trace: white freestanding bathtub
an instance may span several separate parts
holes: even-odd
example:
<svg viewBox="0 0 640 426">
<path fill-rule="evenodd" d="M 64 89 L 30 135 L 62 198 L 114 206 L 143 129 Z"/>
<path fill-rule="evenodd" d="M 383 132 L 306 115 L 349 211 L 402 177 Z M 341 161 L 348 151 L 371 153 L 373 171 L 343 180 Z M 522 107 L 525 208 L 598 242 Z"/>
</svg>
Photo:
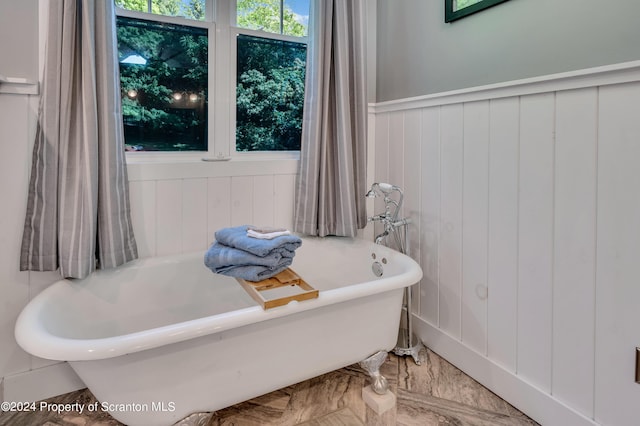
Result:
<svg viewBox="0 0 640 426">
<path fill-rule="evenodd" d="M 307 283 L 319 290 L 319 298 L 263 310 L 233 278 L 214 274 L 203 265 L 203 253 L 139 260 L 112 270 L 98 271 L 85 280 L 61 280 L 40 293 L 24 308 L 17 321 L 15 331 L 17 341 L 27 352 L 43 358 L 67 361 L 112 416 L 127 425 L 170 425 L 195 412 L 214 411 L 360 361 L 381 350 L 391 350 L 396 343 L 404 288 L 418 282 L 423 274 L 419 265 L 403 254 L 362 239 L 334 238 L 304 238 L 302 247 L 297 250 L 292 267 Z M 371 269 L 384 272 L 379 278 Z"/>
</svg>

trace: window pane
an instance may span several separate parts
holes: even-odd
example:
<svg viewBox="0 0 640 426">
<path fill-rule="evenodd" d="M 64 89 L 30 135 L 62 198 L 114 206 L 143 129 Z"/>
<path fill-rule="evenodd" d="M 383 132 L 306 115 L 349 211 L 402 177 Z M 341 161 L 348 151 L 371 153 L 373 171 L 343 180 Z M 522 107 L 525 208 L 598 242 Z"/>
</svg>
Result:
<svg viewBox="0 0 640 426">
<path fill-rule="evenodd" d="M 283 41 L 244 35 L 239 35 L 237 39 L 236 138 L 236 151 L 245 151 L 300 150 L 300 145 L 304 96 L 306 44 Z"/>
<path fill-rule="evenodd" d="M 115 0 L 116 6 L 124 9 L 149 13 L 168 16 L 182 17 L 187 19 L 204 20 L 205 16 L 205 0 Z"/>
<path fill-rule="evenodd" d="M 115 0 L 115 4 L 116 6 L 124 9 L 129 10 L 144 12 L 149 12 L 148 5 L 148 0 Z"/>
<path fill-rule="evenodd" d="M 284 16 L 283 33 L 287 35 L 302 36 L 307 36 L 308 31 L 309 11 L 309 0 L 284 0 Z"/>
<path fill-rule="evenodd" d="M 117 24 L 123 118 L 127 150 L 162 151 L 207 150 L 207 92 L 208 70 L 207 55 L 208 41 L 206 29 L 127 18 L 117 17 Z"/>
<path fill-rule="evenodd" d="M 236 19 L 238 27 L 264 31 L 279 34 L 303 37 L 307 35 L 309 8 L 309 0 L 237 0 L 237 12 Z"/>
</svg>

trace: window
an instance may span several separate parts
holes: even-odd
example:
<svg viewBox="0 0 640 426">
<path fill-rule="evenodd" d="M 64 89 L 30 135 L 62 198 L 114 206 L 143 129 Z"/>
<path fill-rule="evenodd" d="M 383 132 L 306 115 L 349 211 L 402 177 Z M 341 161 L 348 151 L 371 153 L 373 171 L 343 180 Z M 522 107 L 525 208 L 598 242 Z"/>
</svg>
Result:
<svg viewBox="0 0 640 426">
<path fill-rule="evenodd" d="M 126 149 L 132 151 L 156 151 L 207 150 L 207 93 L 208 67 L 207 54 L 208 42 L 206 29 L 185 26 L 124 17 L 117 17 L 118 49 L 122 98 L 122 107 Z"/>
<path fill-rule="evenodd" d="M 281 34 L 299 37 L 307 37 L 307 32 L 309 9 L 309 0 L 237 0 L 236 15 L 236 24 L 240 28 L 259 30 L 275 34 Z"/>
<path fill-rule="evenodd" d="M 300 146 L 304 95 L 306 44 L 250 36 L 241 34 L 237 38 L 236 107 L 236 151 L 266 151 L 299 150 Z"/>
<path fill-rule="evenodd" d="M 235 152 L 298 151 L 300 146 L 303 106 L 309 0 L 115 0 L 117 7 L 118 51 L 120 64 L 123 116 L 127 149 L 131 151 L 208 151 L 208 157 L 227 158 Z"/>
<path fill-rule="evenodd" d="M 122 9 L 166 16 L 179 17 L 188 19 L 201 20 L 205 20 L 205 0 L 115 0 L 116 6 Z"/>
</svg>

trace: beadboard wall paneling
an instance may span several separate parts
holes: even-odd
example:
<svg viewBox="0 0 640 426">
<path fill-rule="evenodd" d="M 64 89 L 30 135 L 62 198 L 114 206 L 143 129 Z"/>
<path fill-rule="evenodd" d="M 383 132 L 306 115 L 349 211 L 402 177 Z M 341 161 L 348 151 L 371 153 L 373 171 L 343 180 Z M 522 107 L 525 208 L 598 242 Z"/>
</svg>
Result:
<svg viewBox="0 0 640 426">
<path fill-rule="evenodd" d="M 422 265 L 424 277 L 420 284 L 418 309 L 413 309 L 423 339 L 495 391 L 544 424 L 597 424 L 634 425 L 640 416 L 640 386 L 634 383 L 635 347 L 640 345 L 640 301 L 640 196 L 640 62 L 608 67 L 496 86 L 372 105 L 377 125 L 375 146 L 389 154 L 376 153 L 375 180 L 404 185 L 415 200 L 407 201 L 412 216 L 418 215 L 411 227 L 413 255 Z M 419 174 L 408 169 L 418 155 L 420 159 Z M 391 153 L 405 151 L 402 157 Z"/>
<path fill-rule="evenodd" d="M 463 193 L 463 104 L 458 104 L 442 106 L 440 114 L 440 174 L 440 235 L 439 260 L 440 267 L 439 304 L 439 320 L 440 328 L 460 340 L 462 325 L 461 321 L 462 307 L 461 301 L 462 291 L 462 223 Z"/>
<path fill-rule="evenodd" d="M 490 100 L 489 135 L 489 161 L 487 275 L 488 296 L 487 301 L 487 356 L 512 373 L 516 373 L 517 357 L 517 324 L 518 237 L 519 137 L 520 122 L 519 97 Z"/>
<path fill-rule="evenodd" d="M 463 161 L 463 196 L 462 225 L 463 239 L 461 259 L 462 259 L 461 329 L 461 340 L 479 353 L 486 354 L 487 338 L 487 281 L 488 209 L 489 126 L 489 101 L 480 101 L 463 104 L 463 128 L 464 138 Z"/>
<path fill-rule="evenodd" d="M 596 234 L 597 110 L 598 92 L 597 87 L 556 93 L 555 189 L 554 208 L 553 290 L 552 387 L 555 397 L 589 416 L 593 416 L 594 381 L 591 374 L 583 374 L 594 370 L 595 338 L 595 274 Z"/>
<path fill-rule="evenodd" d="M 231 226 L 236 226 L 253 222 L 254 216 L 253 212 L 254 206 L 253 200 L 254 198 L 254 191 L 253 187 L 254 181 L 254 176 L 240 176 L 231 179 L 231 197 L 230 201 L 231 211 Z"/>
<path fill-rule="evenodd" d="M 375 157 L 374 163 L 376 172 L 374 176 L 374 182 L 381 182 L 394 183 L 389 181 L 389 160 L 390 140 L 389 136 L 390 132 L 390 122 L 392 114 L 385 114 L 375 118 L 375 140 L 373 153 Z M 381 197 L 373 198 L 373 210 L 369 213 L 372 215 L 384 211 L 384 203 Z M 373 235 L 377 235 L 383 232 L 383 226 L 378 222 L 373 222 Z M 404 144 L 395 142 L 394 146 L 404 147 Z"/>
<path fill-rule="evenodd" d="M 256 167 L 256 175 L 251 175 L 244 172 L 237 176 L 222 176 L 158 179 L 158 172 L 154 170 L 152 179 L 146 180 L 140 176 L 130 182 L 132 219 L 140 257 L 148 257 L 206 250 L 213 240 L 213 234 L 217 229 L 251 223 L 259 225 L 291 227 L 292 223 L 295 179 L 296 175 L 286 171 L 282 173 L 271 172 L 268 166 L 264 168 Z"/>
<path fill-rule="evenodd" d="M 183 252 L 196 251 L 203 251 L 207 249 L 210 242 L 205 230 L 207 230 L 207 212 L 208 202 L 206 194 L 208 194 L 206 177 L 196 179 L 187 179 L 182 181 L 182 248 Z"/>
<path fill-rule="evenodd" d="M 421 264 L 423 271 L 423 278 L 420 284 L 419 301 L 420 311 L 415 311 L 432 324 L 439 325 L 439 306 L 440 264 L 439 259 L 440 223 L 440 108 L 426 108 L 421 111 L 421 137 L 416 144 L 420 146 L 421 179 L 419 183 L 420 205 L 417 222 L 420 226 L 417 232 L 413 225 L 409 226 L 411 240 L 420 239 L 419 257 L 415 257 Z"/>
<path fill-rule="evenodd" d="M 520 103 L 520 124 L 519 189 L 518 267 L 517 364 L 517 373 L 525 380 L 547 392 L 551 392 L 551 350 L 553 291 L 553 246 L 554 156 L 554 93 L 545 93 L 522 97 Z"/>
<path fill-rule="evenodd" d="M 207 237 L 212 238 L 216 230 L 221 229 L 231 223 L 231 211 L 230 207 L 231 191 L 231 177 L 214 177 L 208 179 L 207 196 L 208 209 L 207 210 L 207 218 L 208 226 Z"/>
<path fill-rule="evenodd" d="M 140 258 L 155 256 L 156 250 L 156 181 L 133 181 L 129 183 L 132 222 L 138 250 L 138 254 Z"/>
<path fill-rule="evenodd" d="M 182 229 L 182 213 L 185 208 L 182 197 L 182 179 L 176 179 L 174 180 L 163 180 L 156 182 L 156 194 L 155 205 L 156 227 L 155 231 L 156 249 L 155 255 L 160 256 L 175 254 L 183 252 L 182 247 L 183 234 Z"/>
<path fill-rule="evenodd" d="M 274 226 L 281 226 L 289 229 L 293 229 L 293 215 L 295 203 L 295 188 L 297 176 L 292 174 L 290 175 L 274 175 L 274 192 L 273 196 L 274 204 Z"/>
<path fill-rule="evenodd" d="M 640 82 L 622 85 L 603 87 L 599 90 L 598 115 L 596 240 L 595 305 L 595 363 L 595 417 L 598 422 L 609 425 L 636 425 L 640 416 L 640 385 L 634 383 L 635 347 L 640 346 L 640 333 L 637 328 L 640 323 L 640 286 L 638 282 L 640 259 L 640 132 Z"/>
<path fill-rule="evenodd" d="M 420 153 L 421 148 L 420 144 L 405 144 L 403 151 L 403 181 L 402 186 L 404 194 L 404 203 L 400 217 L 409 218 L 414 229 L 421 230 L 420 215 L 420 205 L 421 201 L 420 192 L 420 186 L 422 169 L 420 163 L 421 154 Z M 408 140 L 420 140 L 421 136 L 421 116 L 420 111 L 408 111 L 404 116 L 404 138 Z M 420 312 L 420 298 L 418 285 L 411 286 L 412 305 L 411 310 L 415 312 Z M 420 253 L 420 238 L 408 238 L 406 253 L 410 255 L 413 253 Z"/>
<path fill-rule="evenodd" d="M 273 175 L 269 175 L 265 176 L 253 176 L 253 195 L 252 204 L 257 207 L 253 209 L 253 217 L 250 223 L 262 223 L 264 222 L 272 224 L 274 223 L 275 204 L 274 194 L 275 196 L 274 180 L 275 180 Z"/>
</svg>

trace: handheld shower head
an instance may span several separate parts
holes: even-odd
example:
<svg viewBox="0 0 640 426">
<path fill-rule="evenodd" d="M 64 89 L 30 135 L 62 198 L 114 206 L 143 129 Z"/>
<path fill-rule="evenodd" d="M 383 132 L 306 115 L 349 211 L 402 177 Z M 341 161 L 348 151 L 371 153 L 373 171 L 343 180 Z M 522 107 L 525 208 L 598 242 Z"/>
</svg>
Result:
<svg viewBox="0 0 640 426">
<path fill-rule="evenodd" d="M 377 183 L 378 187 L 383 193 L 387 195 L 397 188 L 394 185 L 386 183 Z"/>
<path fill-rule="evenodd" d="M 370 189 L 365 195 L 366 198 L 375 198 L 379 196 L 377 192 L 373 189 Z"/>
<path fill-rule="evenodd" d="M 393 185 L 386 183 L 373 183 L 370 190 L 365 194 L 365 197 L 370 198 L 375 198 L 381 195 L 388 196 L 392 191 L 396 190 L 401 192 L 399 188 Z"/>
<path fill-rule="evenodd" d="M 372 184 L 371 188 L 365 195 L 366 198 L 374 198 L 384 196 L 385 212 L 385 217 L 389 217 L 393 223 L 397 220 L 403 201 L 403 192 L 400 187 L 387 183 L 379 183 L 377 182 Z M 395 196 L 391 194 L 397 192 Z M 392 209 L 394 209 L 392 213 Z"/>
</svg>

